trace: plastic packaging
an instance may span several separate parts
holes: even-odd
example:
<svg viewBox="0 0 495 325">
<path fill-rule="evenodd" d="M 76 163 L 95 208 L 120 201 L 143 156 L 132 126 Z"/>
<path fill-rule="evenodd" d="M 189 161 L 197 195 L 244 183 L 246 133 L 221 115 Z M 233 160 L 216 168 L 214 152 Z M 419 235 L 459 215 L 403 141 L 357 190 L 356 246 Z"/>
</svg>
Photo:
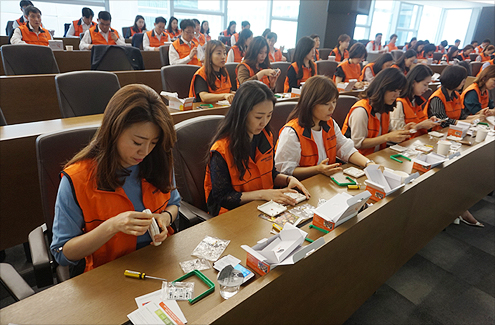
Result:
<svg viewBox="0 0 495 325">
<path fill-rule="evenodd" d="M 214 237 L 209 236 L 205 236 L 205 237 L 197 246 L 192 253 L 192 255 L 197 257 L 204 258 L 210 261 L 216 261 L 222 254 L 230 242 L 230 240 L 224 240 Z"/>
</svg>

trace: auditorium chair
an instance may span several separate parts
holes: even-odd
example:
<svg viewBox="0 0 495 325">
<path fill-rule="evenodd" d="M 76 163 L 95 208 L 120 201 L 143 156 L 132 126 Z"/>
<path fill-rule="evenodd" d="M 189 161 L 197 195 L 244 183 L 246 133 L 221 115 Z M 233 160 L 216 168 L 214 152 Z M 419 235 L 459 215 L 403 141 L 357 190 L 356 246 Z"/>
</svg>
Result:
<svg viewBox="0 0 495 325">
<path fill-rule="evenodd" d="M 9 294 L 15 301 L 19 301 L 25 298 L 34 294 L 35 292 L 13 267 L 12 265 L 5 263 L 0 263 L 0 283 Z"/>
<path fill-rule="evenodd" d="M 61 114 L 63 118 L 97 114 L 102 114 L 111 98 L 120 88 L 120 84 L 117 75 L 111 72 L 99 71 L 76 71 L 56 75 L 55 80 L 56 90 Z"/>
<path fill-rule="evenodd" d="M 177 141 L 173 149 L 174 166 L 176 185 L 181 197 L 181 204 L 179 210 L 179 231 L 211 218 L 207 211 L 204 188 L 204 184 L 207 161 L 206 159 L 210 148 L 210 143 L 217 131 L 219 123 L 224 119 L 224 116 L 218 115 L 207 115 L 193 118 L 183 121 L 175 125 Z"/>
<path fill-rule="evenodd" d="M 94 45 L 91 50 L 91 70 L 110 71 L 144 70 L 144 64 L 141 52 L 140 50 L 134 47 L 111 45 Z"/>
<path fill-rule="evenodd" d="M 126 39 L 130 38 L 131 34 L 131 27 L 122 27 L 122 38 Z"/>
<path fill-rule="evenodd" d="M 279 135 L 280 131 L 286 123 L 289 116 L 297 104 L 297 101 L 288 101 L 284 102 L 277 102 L 274 107 L 271 120 L 270 121 L 270 127 L 273 134 L 273 138 L 274 144 L 276 143 Z"/>
<path fill-rule="evenodd" d="M 26 44 L 18 44 L 16 45 L 5 45 L 1 46 L 1 52 L 4 69 L 6 75 L 18 75 L 41 74 L 47 74 L 58 73 L 60 72 L 55 58 L 52 49 L 47 46 Z"/>
<path fill-rule="evenodd" d="M 290 62 L 272 62 L 271 65 L 272 69 L 280 69 L 281 72 L 276 82 L 275 91 L 275 93 L 283 93 L 284 91 L 284 84 L 286 79 L 287 73 L 288 70 L 291 64 Z"/>
<path fill-rule="evenodd" d="M 69 30 L 72 23 L 64 23 L 64 33 L 63 37 L 66 37 L 68 30 Z"/>
<path fill-rule="evenodd" d="M 321 60 L 316 62 L 317 68 L 317 74 L 320 75 L 324 75 L 330 78 L 333 78 L 333 76 L 339 63 L 338 62 L 325 60 Z"/>
<path fill-rule="evenodd" d="M 287 56 L 287 61 L 290 62 L 294 62 L 294 58 L 295 48 L 291 48 L 287 50 L 288 58 Z"/>
<path fill-rule="evenodd" d="M 175 65 L 164 66 L 161 68 L 162 86 L 163 90 L 172 93 L 177 91 L 179 98 L 185 98 L 189 97 L 189 91 L 192 78 L 195 73 L 200 67 L 195 65 L 179 64 Z"/>
<path fill-rule="evenodd" d="M 43 287 L 54 283 L 54 276 L 59 283 L 71 277 L 69 267 L 57 265 L 52 256 L 49 248 L 51 241 L 56 197 L 60 180 L 60 174 L 64 164 L 89 143 L 98 128 L 97 126 L 93 126 L 60 131 L 44 134 L 39 136 L 36 141 L 36 149 L 39 179 L 41 196 L 42 210 L 45 223 L 30 232 L 28 239 L 30 248 L 36 282 L 38 287 Z"/>
<path fill-rule="evenodd" d="M 403 51 L 399 50 L 392 50 L 391 53 L 393 58 L 396 63 L 404 53 Z"/>
<path fill-rule="evenodd" d="M 170 44 L 166 44 L 159 47 L 159 51 L 160 55 L 161 63 L 162 66 L 166 66 L 170 65 L 169 58 L 169 48 Z"/>
<path fill-rule="evenodd" d="M 328 60 L 328 58 L 330 54 L 333 49 L 327 48 L 322 48 L 320 49 L 319 50 L 319 56 L 320 60 Z"/>
<path fill-rule="evenodd" d="M 236 91 L 237 89 L 237 79 L 236 68 L 239 63 L 237 62 L 229 62 L 225 64 L 225 67 L 229 75 L 230 80 L 232 88 L 231 87 L 232 91 Z"/>
<path fill-rule="evenodd" d="M 443 56 L 443 53 L 438 52 L 434 52 L 433 55 L 433 61 L 435 61 L 440 62 Z"/>
<path fill-rule="evenodd" d="M 482 62 L 472 61 L 470 62 L 471 68 L 471 76 L 477 76 L 477 75 L 481 69 L 484 63 Z"/>
<path fill-rule="evenodd" d="M 142 33 L 136 33 L 132 38 L 132 46 L 138 48 L 139 50 L 143 50 L 143 38 L 144 34 Z"/>
<path fill-rule="evenodd" d="M 344 95 L 340 95 L 337 101 L 336 107 L 332 115 L 332 119 L 338 124 L 340 128 L 342 128 L 346 117 L 351 108 L 358 100 L 358 98 L 353 96 Z"/>
<path fill-rule="evenodd" d="M 377 60 L 378 58 L 382 53 L 367 53 L 367 57 L 366 61 L 369 63 L 371 63 Z"/>
<path fill-rule="evenodd" d="M 6 34 L 4 34 L 8 36 L 12 33 L 13 29 L 13 25 L 14 21 L 7 21 L 6 30 L 5 28 Z"/>
</svg>

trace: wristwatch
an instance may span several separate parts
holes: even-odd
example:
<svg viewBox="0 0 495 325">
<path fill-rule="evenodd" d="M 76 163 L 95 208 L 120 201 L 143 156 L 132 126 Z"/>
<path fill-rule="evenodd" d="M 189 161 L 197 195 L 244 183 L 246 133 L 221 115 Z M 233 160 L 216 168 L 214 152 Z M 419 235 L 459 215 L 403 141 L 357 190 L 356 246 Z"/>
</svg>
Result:
<svg viewBox="0 0 495 325">
<path fill-rule="evenodd" d="M 372 160 L 368 159 L 367 162 L 366 162 L 364 167 L 366 168 L 368 165 L 368 164 L 372 163 L 376 163 Z"/>
</svg>

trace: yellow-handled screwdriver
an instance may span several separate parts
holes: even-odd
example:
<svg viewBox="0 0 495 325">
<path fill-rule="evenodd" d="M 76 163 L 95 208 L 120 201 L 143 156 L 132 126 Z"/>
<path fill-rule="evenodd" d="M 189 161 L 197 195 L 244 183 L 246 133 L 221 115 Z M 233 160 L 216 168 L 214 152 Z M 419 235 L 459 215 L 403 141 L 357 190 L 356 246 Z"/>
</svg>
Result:
<svg viewBox="0 0 495 325">
<path fill-rule="evenodd" d="M 124 274 L 125 276 L 139 279 L 143 279 L 143 280 L 147 278 L 159 280 L 168 282 L 167 281 L 167 279 L 160 278 L 147 275 L 145 273 L 141 272 L 133 271 L 129 270 L 125 270 Z"/>
</svg>

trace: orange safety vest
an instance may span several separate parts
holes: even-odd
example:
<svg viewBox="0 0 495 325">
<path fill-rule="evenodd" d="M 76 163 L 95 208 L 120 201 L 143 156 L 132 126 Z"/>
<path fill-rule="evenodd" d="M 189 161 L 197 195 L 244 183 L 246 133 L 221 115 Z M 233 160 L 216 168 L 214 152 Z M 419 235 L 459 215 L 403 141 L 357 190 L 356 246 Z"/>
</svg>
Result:
<svg viewBox="0 0 495 325">
<path fill-rule="evenodd" d="M 348 50 L 344 50 L 343 58 L 342 55 L 340 52 L 338 47 L 335 47 L 332 51 L 330 55 L 331 56 L 335 56 L 335 61 L 340 62 L 343 60 L 341 59 L 345 59 L 349 58 L 349 54 Z"/>
<path fill-rule="evenodd" d="M 417 124 L 427 119 L 428 118 L 423 109 L 422 105 L 415 105 L 413 106 L 409 98 L 397 98 L 397 101 L 401 102 L 403 106 L 403 110 L 405 117 L 405 124 L 413 122 Z M 415 134 L 411 134 L 411 138 L 419 136 L 427 133 L 426 129 L 419 129 Z M 421 98 L 424 104 L 426 101 L 422 96 Z"/>
<path fill-rule="evenodd" d="M 232 35 L 228 30 L 227 28 L 226 30 L 225 30 L 221 33 L 223 33 L 223 36 L 227 37 L 231 37 Z M 237 34 L 236 32 L 235 34 Z"/>
<path fill-rule="evenodd" d="M 447 54 L 444 54 L 442 57 L 442 59 L 445 58 L 445 60 L 448 64 L 449 62 L 449 58 Z"/>
<path fill-rule="evenodd" d="M 48 46 L 49 44 L 49 40 L 51 40 L 51 36 L 49 32 L 45 29 L 41 27 L 38 28 L 40 28 L 40 32 L 38 35 L 30 28 L 28 24 L 26 24 L 18 27 L 20 30 L 22 34 L 22 40 L 27 43 L 29 44 L 40 45 Z"/>
<path fill-rule="evenodd" d="M 168 34 L 170 40 L 171 40 L 180 36 L 181 35 L 181 31 L 179 30 L 176 31 L 178 32 L 167 32 L 169 31 L 165 32 Z"/>
<path fill-rule="evenodd" d="M 300 86 L 301 82 L 305 82 L 308 79 L 313 76 L 311 69 L 304 66 L 303 67 L 303 74 L 302 78 L 297 80 L 297 85 Z M 285 93 L 289 92 L 289 87 L 290 89 L 289 82 L 289 78 L 287 75 L 284 85 L 284 91 Z M 294 62 L 290 65 L 294 68 L 296 75 L 297 75 L 299 71 L 298 67 L 297 62 Z M 317 67 L 315 63 L 315 76 L 317 73 Z"/>
<path fill-rule="evenodd" d="M 191 41 L 192 47 L 188 47 L 190 46 L 184 42 L 181 38 L 179 38 L 173 42 L 172 45 L 179 55 L 180 60 L 181 59 L 187 56 L 188 56 L 191 51 L 191 49 L 198 46 L 194 40 Z M 193 55 L 195 56 L 186 64 L 193 65 L 202 66 L 201 62 L 198 60 L 197 55 Z"/>
<path fill-rule="evenodd" d="M 162 32 L 160 40 L 158 40 L 154 29 L 150 31 L 147 31 L 146 33 L 147 35 L 150 43 L 149 44 L 150 47 L 159 47 L 165 44 L 165 42 L 169 42 L 169 35 L 164 32 Z"/>
<path fill-rule="evenodd" d="M 395 64 L 390 67 L 398 69 L 405 75 L 407 75 L 407 71 L 406 70 L 402 70 L 398 65 Z"/>
<path fill-rule="evenodd" d="M 235 33 L 234 35 L 235 41 L 235 43 L 237 43 L 239 39 L 239 33 Z"/>
<path fill-rule="evenodd" d="M 478 84 L 473 82 L 473 83 L 464 90 L 461 95 L 461 102 L 464 108 L 464 100 L 467 93 L 472 90 L 475 90 L 478 96 L 478 101 L 480 102 L 482 110 L 483 109 L 487 107 L 488 107 L 489 101 L 489 95 L 488 91 L 485 90 L 484 94 L 482 94 Z"/>
<path fill-rule="evenodd" d="M 477 52 L 478 54 L 483 52 L 484 48 L 480 45 L 476 48 L 477 50 Z"/>
<path fill-rule="evenodd" d="M 369 104 L 369 99 L 362 99 L 355 103 L 347 115 L 343 125 L 342 132 L 346 137 L 351 137 L 345 133 L 350 132 L 348 122 L 349 118 L 353 111 L 358 107 L 363 107 L 367 111 L 368 117 L 368 131 L 367 138 L 379 137 L 380 125 L 381 123 L 381 135 L 388 133 L 389 127 L 389 113 L 382 113 L 380 120 L 372 114 L 372 108 Z M 374 152 L 374 147 L 371 148 L 359 149 L 359 152 L 364 155 L 368 155 Z M 385 141 L 384 143 L 380 144 L 380 150 L 384 149 L 388 146 Z"/>
<path fill-rule="evenodd" d="M 317 49 L 315 49 L 315 62 L 319 60 L 320 58 L 319 54 L 319 50 Z"/>
<path fill-rule="evenodd" d="M 482 51 L 481 53 L 479 53 L 480 58 L 481 56 L 481 62 L 485 62 L 490 60 L 491 59 L 491 55 L 485 55 Z"/>
<path fill-rule="evenodd" d="M 310 128 L 304 128 L 299 125 L 299 120 L 296 118 L 288 122 L 280 131 L 280 134 L 285 127 L 291 127 L 297 134 L 301 148 L 301 157 L 299 163 L 299 167 L 308 167 L 317 165 L 319 156 L 318 149 Z M 329 121 L 323 121 L 321 124 L 323 141 L 326 155 L 329 160 L 329 164 L 336 163 L 336 148 L 337 142 L 335 132 L 333 125 L 333 119 L 330 118 Z"/>
<path fill-rule="evenodd" d="M 140 28 L 138 32 L 135 32 L 133 28 L 133 26 L 130 27 L 131 37 L 138 33 L 143 33 L 143 32 Z"/>
<path fill-rule="evenodd" d="M 382 47 L 381 44 L 377 45 L 379 46 L 375 46 L 375 42 L 374 41 L 370 41 L 370 44 L 371 42 L 373 46 L 372 51 L 373 51 L 377 50 L 375 48 L 377 47 L 378 49 L 378 51 L 381 50 Z"/>
<path fill-rule="evenodd" d="M 269 58 L 270 62 L 278 62 L 282 61 L 282 54 L 280 50 L 275 48 L 274 50 L 274 54 L 273 56 L 271 52 L 269 52 Z"/>
<path fill-rule="evenodd" d="M 462 60 L 465 60 L 470 59 L 470 55 L 465 56 L 463 52 L 460 54 L 460 58 L 461 56 Z"/>
<path fill-rule="evenodd" d="M 347 82 L 351 79 L 355 79 L 359 80 L 361 73 L 361 68 L 360 64 L 354 64 L 350 63 L 349 59 L 348 59 L 339 64 L 338 67 L 341 67 L 345 75 L 345 79 L 341 82 Z M 336 81 L 336 77 L 334 74 L 333 79 L 334 83 Z"/>
<path fill-rule="evenodd" d="M 429 116 L 428 111 L 430 103 L 433 98 L 438 97 L 442 101 L 447 115 L 450 119 L 454 119 L 458 120 L 460 118 L 463 104 L 461 100 L 457 91 L 454 91 L 454 97 L 452 101 L 447 101 L 445 95 L 443 94 L 442 87 L 440 87 L 431 95 L 429 99 L 427 104 L 424 109 L 424 114 Z M 441 129 L 441 126 L 437 126 L 432 129 L 437 130 Z"/>
<path fill-rule="evenodd" d="M 96 26 L 90 28 L 89 30 L 91 39 L 91 44 L 97 45 L 101 44 L 106 45 L 116 45 L 116 43 L 112 38 L 110 34 L 110 31 L 116 33 L 117 37 L 119 37 L 119 36 L 118 32 L 114 29 L 110 28 L 109 34 L 108 37 L 108 42 L 99 31 L 98 25 L 94 25 Z"/>
<path fill-rule="evenodd" d="M 74 35 L 77 36 L 78 36 L 84 32 L 82 26 L 83 22 L 81 17 L 79 20 L 75 20 L 73 21 L 74 31 Z M 95 26 L 96 24 L 95 22 L 91 22 L 91 26 L 90 28 Z"/>
<path fill-rule="evenodd" d="M 370 69 L 372 73 L 373 77 L 375 77 L 375 73 L 373 67 L 374 67 L 374 63 L 370 63 L 368 64 L 363 68 L 360 76 L 359 81 L 363 81 L 365 77 L 365 71 L 367 68 L 371 68 Z"/>
<path fill-rule="evenodd" d="M 216 90 L 213 90 L 208 83 L 208 79 L 206 74 L 206 70 L 204 66 L 200 67 L 193 76 L 190 87 L 189 97 L 196 97 L 196 93 L 194 87 L 196 76 L 201 76 L 205 80 L 208 85 L 208 92 L 215 94 L 230 93 L 232 87 L 228 72 L 226 76 L 221 75 L 221 80 L 217 78 L 215 82 Z"/>
<path fill-rule="evenodd" d="M 446 51 L 445 47 L 443 50 L 440 50 L 439 46 L 436 46 L 436 48 L 435 52 L 443 53 L 447 52 Z"/>
<path fill-rule="evenodd" d="M 240 173 L 235 164 L 233 156 L 229 148 L 230 139 L 224 138 L 216 141 L 210 149 L 210 153 L 214 151 L 218 152 L 225 161 L 228 167 L 233 189 L 238 192 L 247 192 L 265 189 L 273 189 L 273 179 L 272 175 L 274 150 L 273 149 L 273 136 L 263 129 L 262 134 L 263 138 L 260 144 L 256 149 L 255 161 L 250 156 L 247 169 L 244 175 L 244 180 L 239 179 Z M 212 188 L 210 168 L 208 163 L 206 170 L 204 187 L 207 203 Z M 222 207 L 219 214 L 229 211 Z"/>
<path fill-rule="evenodd" d="M 234 62 L 241 62 L 244 56 L 244 51 L 243 53 L 237 45 L 235 45 L 231 47 L 231 48 L 234 54 Z"/>
<path fill-rule="evenodd" d="M 389 43 L 388 45 L 387 43 L 388 51 L 389 52 L 390 52 L 394 50 L 398 50 L 398 48 L 395 43 L 391 44 L 393 43 Z"/>
<path fill-rule="evenodd" d="M 134 207 L 121 186 L 114 191 L 98 189 L 95 175 L 96 163 L 92 160 L 88 159 L 76 163 L 64 169 L 61 176 L 68 177 L 73 189 L 75 196 L 77 202 L 82 211 L 85 224 L 83 229 L 84 233 L 88 233 L 97 227 L 103 222 L 123 212 L 130 211 L 134 211 Z M 132 252 L 136 250 L 137 237 L 119 232 L 92 254 L 85 257 L 86 261 L 86 265 L 85 272 Z M 164 212 L 170 198 L 170 193 L 163 193 L 151 184 L 143 179 L 141 184 L 142 188 L 142 197 L 144 206 L 156 214 Z M 169 234 L 173 234 L 173 229 L 168 226 Z"/>
<path fill-rule="evenodd" d="M 490 65 L 494 65 L 495 63 L 494 64 L 495 59 L 493 59 L 489 61 Z M 476 77 L 479 77 L 481 73 L 483 70 L 481 67 Z"/>
<path fill-rule="evenodd" d="M 211 36 L 207 34 L 204 34 L 207 42 L 211 41 Z"/>
<path fill-rule="evenodd" d="M 236 75 L 238 75 L 238 69 L 240 65 L 244 65 L 248 70 L 250 74 L 250 77 L 254 76 L 256 74 L 252 68 L 244 61 L 242 61 L 236 68 Z M 264 76 L 260 81 L 264 83 L 269 87 L 270 87 L 270 81 L 268 77 L 269 76 Z M 240 84 L 238 78 L 237 79 L 237 88 L 241 87 L 240 86 Z"/>
<path fill-rule="evenodd" d="M 417 55 L 417 59 L 422 59 L 433 58 L 433 55 L 431 55 L 427 57 L 425 56 L 425 52 L 423 51 Z"/>
<path fill-rule="evenodd" d="M 24 20 L 24 16 L 21 16 L 20 18 L 16 20 L 19 26 L 25 25 L 28 23 Z"/>
<path fill-rule="evenodd" d="M 198 38 L 195 37 L 195 38 L 201 47 L 202 46 L 206 44 L 206 40 L 204 34 L 200 33 L 199 34 Z"/>
</svg>

